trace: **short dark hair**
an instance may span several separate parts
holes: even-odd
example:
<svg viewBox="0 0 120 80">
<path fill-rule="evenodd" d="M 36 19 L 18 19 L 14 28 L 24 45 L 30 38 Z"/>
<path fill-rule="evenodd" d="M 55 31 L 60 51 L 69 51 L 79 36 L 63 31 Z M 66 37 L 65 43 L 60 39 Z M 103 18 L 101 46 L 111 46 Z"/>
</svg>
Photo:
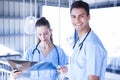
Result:
<svg viewBox="0 0 120 80">
<path fill-rule="evenodd" d="M 88 16 L 89 14 L 89 4 L 87 2 L 81 1 L 76 1 L 74 2 L 73 2 L 71 6 L 70 11 L 70 13 L 72 9 L 75 8 L 84 8 L 86 11 Z"/>
</svg>

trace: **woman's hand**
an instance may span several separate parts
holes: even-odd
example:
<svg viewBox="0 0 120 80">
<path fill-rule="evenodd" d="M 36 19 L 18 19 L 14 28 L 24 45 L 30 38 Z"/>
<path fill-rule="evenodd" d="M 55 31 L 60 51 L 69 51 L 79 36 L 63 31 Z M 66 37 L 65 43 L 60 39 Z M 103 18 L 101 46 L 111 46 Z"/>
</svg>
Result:
<svg viewBox="0 0 120 80">
<path fill-rule="evenodd" d="M 68 70 L 67 66 L 60 66 L 62 67 L 58 67 L 58 72 L 59 72 L 63 74 L 67 73 L 68 71 Z"/>
<path fill-rule="evenodd" d="M 68 70 L 67 66 L 61 66 L 63 67 L 58 67 L 57 69 L 58 73 L 59 71 L 58 80 L 64 80 L 64 78 L 65 78 L 68 71 Z"/>
<path fill-rule="evenodd" d="M 15 79 L 19 77 L 19 75 L 23 72 L 20 70 L 14 69 L 12 72 L 12 77 Z"/>
</svg>

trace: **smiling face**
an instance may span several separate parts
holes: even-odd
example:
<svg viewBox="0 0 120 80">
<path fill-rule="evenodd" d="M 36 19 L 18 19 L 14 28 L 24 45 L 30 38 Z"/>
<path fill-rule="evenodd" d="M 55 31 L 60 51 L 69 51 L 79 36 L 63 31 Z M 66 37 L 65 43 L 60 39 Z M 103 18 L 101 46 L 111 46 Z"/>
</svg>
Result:
<svg viewBox="0 0 120 80">
<path fill-rule="evenodd" d="M 37 35 L 38 39 L 40 39 L 41 42 L 46 43 L 50 41 L 50 37 L 52 33 L 52 31 L 46 26 L 39 26 L 41 27 L 37 27 L 36 30 Z"/>
<path fill-rule="evenodd" d="M 87 15 L 87 13 L 84 8 L 74 8 L 72 9 L 70 15 L 71 13 L 71 20 L 73 25 L 79 34 L 80 33 L 84 33 L 84 31 L 87 31 L 89 27 L 89 23 L 90 15 Z"/>
</svg>

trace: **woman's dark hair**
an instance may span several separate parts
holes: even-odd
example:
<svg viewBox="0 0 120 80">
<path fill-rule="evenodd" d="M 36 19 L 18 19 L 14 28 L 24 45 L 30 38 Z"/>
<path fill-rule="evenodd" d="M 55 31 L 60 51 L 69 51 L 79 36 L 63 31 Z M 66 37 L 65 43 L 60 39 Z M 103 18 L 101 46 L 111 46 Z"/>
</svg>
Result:
<svg viewBox="0 0 120 80">
<path fill-rule="evenodd" d="M 35 28 L 43 26 L 47 26 L 49 30 L 50 28 L 51 30 L 50 25 L 49 21 L 44 17 L 40 17 L 42 18 L 38 19 L 35 25 Z M 50 37 L 51 42 L 53 43 L 52 34 Z M 42 41 L 38 40 L 38 44 L 39 43 Z"/>
<path fill-rule="evenodd" d="M 44 17 L 40 17 L 42 18 L 38 19 L 35 25 L 35 27 L 46 26 L 50 29 L 50 25 L 48 20 Z"/>
<path fill-rule="evenodd" d="M 72 6 L 71 4 L 70 13 L 72 9 L 75 8 L 84 8 L 86 11 L 88 16 L 89 14 L 89 4 L 83 1 L 77 1 L 73 2 Z"/>
</svg>

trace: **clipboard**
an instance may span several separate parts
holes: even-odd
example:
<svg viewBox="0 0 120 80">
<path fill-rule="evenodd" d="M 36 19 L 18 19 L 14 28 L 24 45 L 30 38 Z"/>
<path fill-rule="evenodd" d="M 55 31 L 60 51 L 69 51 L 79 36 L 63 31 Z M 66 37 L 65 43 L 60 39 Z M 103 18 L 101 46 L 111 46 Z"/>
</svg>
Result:
<svg viewBox="0 0 120 80">
<path fill-rule="evenodd" d="M 23 60 L 8 60 L 8 62 L 12 68 L 13 69 L 17 69 L 19 71 L 20 70 L 24 71 L 28 69 L 32 66 L 38 62 L 27 61 Z"/>
<path fill-rule="evenodd" d="M 9 65 L 10 64 L 13 69 L 15 69 L 25 71 L 25 70 L 29 71 L 42 70 L 55 70 L 58 68 L 50 62 L 36 62 L 32 61 L 18 60 L 8 60 Z"/>
</svg>

